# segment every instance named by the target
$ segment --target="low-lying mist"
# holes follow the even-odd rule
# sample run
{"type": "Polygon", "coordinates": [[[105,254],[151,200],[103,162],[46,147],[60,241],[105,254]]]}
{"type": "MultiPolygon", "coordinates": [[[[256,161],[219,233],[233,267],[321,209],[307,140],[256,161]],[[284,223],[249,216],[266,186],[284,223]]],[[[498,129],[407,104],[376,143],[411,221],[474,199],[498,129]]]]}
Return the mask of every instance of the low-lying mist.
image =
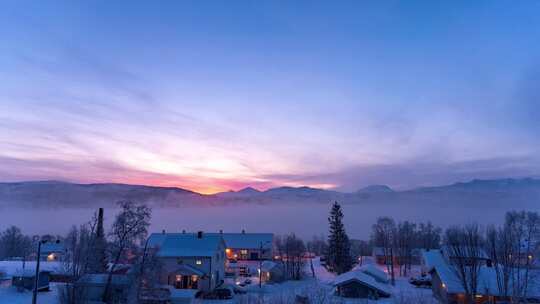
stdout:
{"type": "MultiPolygon", "coordinates": [[[[238,232],[244,229],[248,232],[272,232],[276,234],[284,234],[293,232],[303,238],[310,239],[313,235],[326,234],[328,228],[327,221],[330,204],[296,204],[258,205],[241,204],[237,205],[204,207],[189,206],[177,208],[154,208],[150,232],[161,232],[164,228],[167,232],[194,231],[200,230],[217,232],[221,229],[228,232],[238,232]]],[[[409,205],[382,203],[380,204],[343,204],[344,220],[348,234],[352,238],[368,239],[371,231],[371,227],[379,216],[390,216],[397,220],[429,221],[444,228],[450,225],[477,222],[483,225],[501,223],[504,219],[505,212],[514,209],[531,209],[524,205],[506,206],[477,206],[430,204],[413,204],[409,205]]],[[[12,225],[18,226],[27,234],[53,234],[64,235],[72,225],[79,225],[90,220],[96,209],[84,208],[55,208],[49,209],[17,208],[2,208],[0,212],[0,230],[12,225]]],[[[105,216],[107,227],[114,219],[117,209],[105,208],[105,216]]],[[[538,211],[540,206],[536,206],[531,210],[538,211]]]]}

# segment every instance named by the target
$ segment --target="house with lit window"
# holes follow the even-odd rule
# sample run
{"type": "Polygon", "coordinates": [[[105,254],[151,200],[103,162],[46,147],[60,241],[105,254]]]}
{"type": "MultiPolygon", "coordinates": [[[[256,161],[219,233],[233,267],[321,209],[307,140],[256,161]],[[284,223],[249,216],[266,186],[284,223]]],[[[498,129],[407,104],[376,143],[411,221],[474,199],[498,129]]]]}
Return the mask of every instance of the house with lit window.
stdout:
{"type": "Polygon", "coordinates": [[[273,251],[273,233],[247,233],[243,230],[239,233],[225,233],[221,231],[218,233],[211,234],[223,237],[226,247],[226,270],[228,274],[232,273],[236,275],[244,276],[255,275],[259,272],[260,264],[264,261],[270,261],[274,258],[273,251]]]}
{"type": "Polygon", "coordinates": [[[207,292],[211,291],[223,283],[225,271],[225,243],[221,235],[215,234],[206,234],[202,232],[192,233],[163,233],[151,234],[148,240],[148,247],[155,251],[155,256],[161,261],[160,283],[170,286],[175,289],[191,289],[207,292]]]}
{"type": "Polygon", "coordinates": [[[57,261],[63,261],[67,253],[67,250],[64,243],[59,241],[55,242],[48,242],[41,245],[40,258],[41,261],[46,261],[50,262],[57,261]]]}
{"type": "MultiPolygon", "coordinates": [[[[455,262],[459,258],[443,247],[441,251],[435,249],[423,252],[425,265],[432,278],[432,288],[434,297],[441,303],[448,304],[464,304],[468,302],[465,296],[465,290],[459,277],[455,262]]],[[[474,263],[480,265],[478,268],[476,287],[477,286],[474,304],[493,303],[509,303],[510,299],[504,296],[499,287],[497,275],[497,270],[500,266],[492,263],[482,251],[477,251],[481,254],[477,254],[473,257],[462,256],[461,259],[472,264],[472,260],[477,259],[474,263]]],[[[540,273],[533,273],[530,271],[527,289],[527,293],[522,301],[526,303],[540,303],[540,273]]],[[[509,286],[510,291],[513,288],[509,286]]]]}
{"type": "Polygon", "coordinates": [[[226,246],[226,254],[228,260],[272,260],[273,256],[273,233],[247,233],[243,230],[239,233],[225,233],[221,232],[216,234],[223,236],[226,246]]]}

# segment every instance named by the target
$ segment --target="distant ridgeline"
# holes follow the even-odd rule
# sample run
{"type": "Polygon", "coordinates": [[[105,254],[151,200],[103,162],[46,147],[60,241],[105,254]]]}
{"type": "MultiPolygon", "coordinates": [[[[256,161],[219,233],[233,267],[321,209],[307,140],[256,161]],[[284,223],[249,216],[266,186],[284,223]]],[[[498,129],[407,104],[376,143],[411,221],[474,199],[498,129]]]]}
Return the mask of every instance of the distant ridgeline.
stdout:
{"type": "Polygon", "coordinates": [[[476,180],[468,182],[436,187],[426,187],[403,191],[395,191],[384,185],[372,185],[351,193],[305,187],[282,187],[261,191],[249,187],[241,190],[205,195],[179,188],[105,183],[101,184],[81,184],[53,181],[41,181],[6,183],[0,183],[0,207],[37,207],[48,208],[52,206],[67,207],[84,207],[93,208],[97,206],[112,207],[118,200],[129,200],[146,203],[153,207],[177,207],[185,205],[199,205],[204,206],[242,204],[312,203],[317,204],[335,201],[345,204],[367,204],[371,203],[386,204],[470,205],[501,206],[507,205],[510,209],[515,204],[527,203],[540,205],[540,179],[518,179],[476,180]]]}

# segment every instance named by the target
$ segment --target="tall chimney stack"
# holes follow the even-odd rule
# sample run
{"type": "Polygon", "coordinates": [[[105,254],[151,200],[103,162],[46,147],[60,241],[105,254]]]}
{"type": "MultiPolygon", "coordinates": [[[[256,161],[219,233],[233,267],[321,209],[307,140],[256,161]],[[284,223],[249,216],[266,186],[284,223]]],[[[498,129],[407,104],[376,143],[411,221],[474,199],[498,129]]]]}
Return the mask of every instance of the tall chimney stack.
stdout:
{"type": "Polygon", "coordinates": [[[202,239],[203,235],[203,231],[198,231],[197,233],[197,237],[198,239],[202,239]]]}

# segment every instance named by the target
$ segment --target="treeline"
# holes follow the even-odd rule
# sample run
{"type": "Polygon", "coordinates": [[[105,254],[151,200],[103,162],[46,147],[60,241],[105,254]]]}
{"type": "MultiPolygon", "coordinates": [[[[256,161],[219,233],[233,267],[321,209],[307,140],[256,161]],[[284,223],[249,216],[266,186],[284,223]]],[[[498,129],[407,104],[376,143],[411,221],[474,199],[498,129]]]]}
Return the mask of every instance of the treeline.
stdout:
{"type": "Polygon", "coordinates": [[[66,236],[36,236],[32,237],[24,235],[19,228],[13,226],[0,233],[0,259],[19,259],[38,258],[37,253],[38,242],[44,244],[58,241],[62,242],[66,250],[66,255],[62,260],[63,272],[71,279],[60,289],[60,301],[64,304],[72,304],[85,303],[84,292],[76,289],[75,283],[83,276],[95,274],[107,276],[105,288],[102,298],[104,303],[109,303],[113,294],[111,289],[112,275],[120,263],[133,263],[136,274],[136,283],[130,292],[132,299],[138,297],[142,282],[155,283],[154,275],[156,268],[155,259],[141,251],[141,245],[146,240],[151,217],[151,209],[144,205],[136,204],[130,201],[121,201],[117,203],[120,208],[109,231],[105,231],[103,223],[103,209],[99,209],[89,221],[79,226],[73,226],[66,236]]]}
{"type": "Polygon", "coordinates": [[[326,256],[328,269],[339,274],[350,270],[353,266],[353,262],[362,264],[364,256],[371,256],[375,247],[382,256],[392,283],[395,284],[395,278],[397,274],[405,276],[411,269],[414,259],[420,258],[420,250],[438,249],[443,247],[447,255],[452,256],[451,262],[456,276],[465,291],[465,295],[472,300],[477,293],[479,272],[481,267],[480,263],[487,260],[496,272],[498,289],[506,296],[522,299],[526,296],[533,269],[539,263],[540,247],[540,217],[537,212],[519,211],[507,211],[503,224],[484,227],[476,223],[465,225],[454,225],[444,230],[430,222],[397,221],[389,217],[379,217],[373,225],[370,240],[349,240],[343,224],[344,215],[339,204],[334,203],[330,212],[328,237],[318,236],[307,242],[306,249],[317,255],[326,256]]]}

